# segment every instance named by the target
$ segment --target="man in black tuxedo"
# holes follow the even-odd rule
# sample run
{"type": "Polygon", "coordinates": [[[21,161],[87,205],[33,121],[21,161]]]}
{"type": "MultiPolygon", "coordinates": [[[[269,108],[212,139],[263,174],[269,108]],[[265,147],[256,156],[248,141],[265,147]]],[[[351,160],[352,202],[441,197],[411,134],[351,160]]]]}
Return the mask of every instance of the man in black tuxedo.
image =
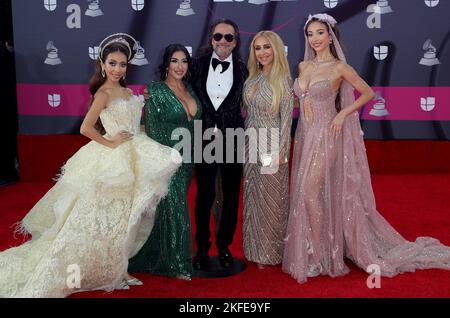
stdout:
{"type": "MultiPolygon", "coordinates": [[[[212,129],[217,133],[220,129],[221,134],[215,134],[213,138],[223,138],[223,161],[219,160],[211,163],[205,162],[205,158],[195,166],[197,187],[197,192],[195,212],[197,253],[193,261],[194,269],[201,270],[207,266],[208,252],[211,245],[209,223],[210,225],[210,212],[216,196],[215,187],[217,174],[220,170],[223,203],[221,216],[218,224],[216,224],[217,233],[215,242],[219,252],[219,260],[222,267],[229,268],[233,265],[233,257],[228,247],[232,242],[237,223],[240,186],[242,174],[242,163],[237,161],[237,147],[244,146],[238,144],[234,137],[234,145],[227,144],[226,128],[244,128],[244,123],[241,112],[243,86],[248,74],[245,64],[240,59],[240,40],[238,26],[232,21],[225,19],[216,22],[212,25],[209,36],[209,45],[193,62],[191,83],[202,105],[202,124],[203,130],[212,129]],[[233,154],[233,163],[226,162],[227,155],[233,154]]],[[[201,152],[212,141],[204,139],[201,152]]]]}

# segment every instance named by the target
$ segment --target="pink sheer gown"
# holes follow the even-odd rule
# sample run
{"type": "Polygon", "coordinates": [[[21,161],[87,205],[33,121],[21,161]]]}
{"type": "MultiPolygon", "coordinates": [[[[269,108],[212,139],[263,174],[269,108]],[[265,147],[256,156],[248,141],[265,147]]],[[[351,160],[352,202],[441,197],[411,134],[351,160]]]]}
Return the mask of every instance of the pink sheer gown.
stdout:
{"type": "Polygon", "coordinates": [[[294,85],[295,92],[300,98],[301,106],[299,125],[296,132],[293,153],[289,202],[290,206],[282,268],[300,283],[306,282],[307,278],[319,275],[340,276],[350,272],[343,259],[348,258],[365,271],[371,263],[379,266],[381,275],[391,277],[402,272],[411,272],[416,269],[437,268],[450,270],[450,248],[431,237],[418,237],[415,242],[407,241],[392,227],[376,209],[362,133],[357,112],[345,118],[341,136],[336,139],[330,135],[330,125],[337,113],[335,103],[338,92],[342,107],[350,106],[354,100],[353,90],[348,82],[343,81],[338,90],[334,92],[330,78],[333,66],[329,65],[329,72],[325,72],[321,78],[312,80],[307,93],[312,105],[314,115],[311,123],[306,122],[303,110],[304,92],[300,87],[301,80],[296,79],[294,85]]]}

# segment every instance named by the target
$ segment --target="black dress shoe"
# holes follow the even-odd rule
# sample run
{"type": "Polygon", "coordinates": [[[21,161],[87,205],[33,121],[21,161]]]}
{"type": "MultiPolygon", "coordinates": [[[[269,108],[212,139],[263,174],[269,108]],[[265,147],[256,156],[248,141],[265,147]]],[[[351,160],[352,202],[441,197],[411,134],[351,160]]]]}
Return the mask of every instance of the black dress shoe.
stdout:
{"type": "Polygon", "coordinates": [[[197,252],[196,256],[193,259],[193,269],[196,270],[203,270],[207,267],[208,263],[208,253],[202,252],[197,252]]]}
{"type": "Polygon", "coordinates": [[[228,248],[224,248],[226,249],[219,249],[219,261],[222,267],[227,268],[231,268],[233,264],[233,257],[231,253],[228,248]]]}

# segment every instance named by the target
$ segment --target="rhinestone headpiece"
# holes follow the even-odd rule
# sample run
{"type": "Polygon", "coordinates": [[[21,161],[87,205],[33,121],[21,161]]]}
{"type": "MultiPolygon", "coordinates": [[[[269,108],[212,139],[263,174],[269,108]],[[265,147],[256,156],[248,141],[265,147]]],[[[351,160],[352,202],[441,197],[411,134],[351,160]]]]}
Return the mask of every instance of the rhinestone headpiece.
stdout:
{"type": "MultiPolygon", "coordinates": [[[[129,41],[126,40],[126,37],[128,37],[135,43],[137,42],[133,37],[128,34],[124,33],[118,33],[110,35],[103,40],[102,41],[99,46],[100,46],[99,58],[103,59],[103,53],[105,49],[105,48],[114,43],[120,43],[126,46],[128,50],[128,61],[130,61],[133,55],[133,51],[130,45],[129,41]]],[[[134,44],[133,47],[135,46],[134,44]]]]}

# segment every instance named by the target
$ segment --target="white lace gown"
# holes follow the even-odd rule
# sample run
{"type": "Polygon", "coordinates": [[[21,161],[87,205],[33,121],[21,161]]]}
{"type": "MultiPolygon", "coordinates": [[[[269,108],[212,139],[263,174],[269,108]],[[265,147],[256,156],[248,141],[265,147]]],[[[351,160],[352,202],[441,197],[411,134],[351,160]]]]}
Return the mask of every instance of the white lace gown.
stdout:
{"type": "Polygon", "coordinates": [[[150,234],[153,225],[155,209],[160,199],[166,195],[169,181],[181,162],[181,155],[171,148],[160,144],[140,132],[140,119],[143,104],[135,95],[128,100],[117,99],[101,112],[100,117],[107,133],[106,137],[115,135],[119,130],[126,130],[134,133],[133,139],[122,144],[113,150],[94,141],[89,142],[68,160],[58,181],[32,209],[21,222],[19,230],[31,234],[33,239],[20,246],[11,248],[0,253],[0,297],[65,297],[76,292],[91,290],[103,290],[110,291],[119,287],[128,266],[128,259],[137,253],[150,234]]]}

